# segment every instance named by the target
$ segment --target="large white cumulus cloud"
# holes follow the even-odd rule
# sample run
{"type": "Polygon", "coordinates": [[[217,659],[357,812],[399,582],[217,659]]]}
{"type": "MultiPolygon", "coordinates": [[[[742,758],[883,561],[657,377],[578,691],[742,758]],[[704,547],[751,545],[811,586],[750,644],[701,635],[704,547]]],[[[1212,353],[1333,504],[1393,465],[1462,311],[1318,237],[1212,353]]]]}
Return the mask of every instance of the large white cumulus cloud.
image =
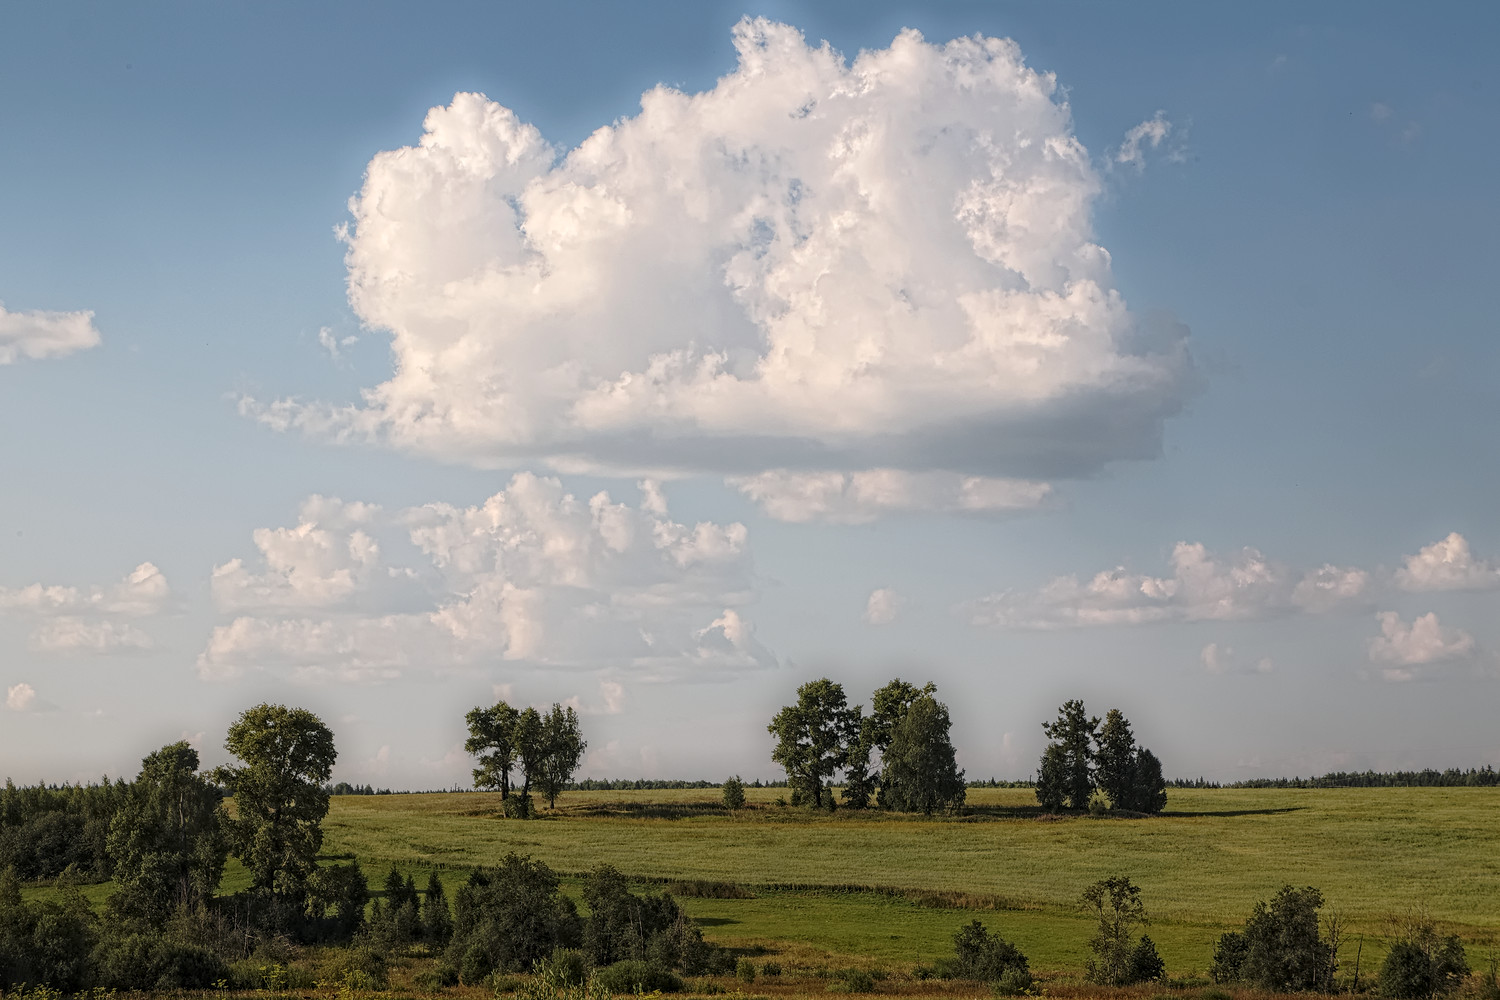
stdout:
{"type": "Polygon", "coordinates": [[[39,359],[59,357],[97,346],[102,338],[93,322],[94,313],[90,311],[65,312],[43,311],[9,312],[0,302],[0,365],[8,365],[23,359],[39,359]]]}
{"type": "Polygon", "coordinates": [[[565,155],[504,106],[472,93],[429,112],[419,145],[378,154],[371,162],[347,232],[350,301],[365,325],[390,333],[396,371],[354,407],[247,403],[266,422],[340,436],[375,436],[403,448],[493,467],[541,460],[563,470],[709,472],[908,470],[1036,479],[1085,473],[1112,459],[1154,455],[1163,420],[1178,410],[1192,375],[1182,329],[1143,330],[1113,286],[1108,253],[1094,241],[1089,214],[1100,184],[1052,76],[1029,68],[1013,41],[975,37],[931,45],[913,30],[850,61],[781,24],[747,19],[734,29],[739,66],[702,94],[659,87],[643,95],[639,114],[602,128],[565,155]]]}

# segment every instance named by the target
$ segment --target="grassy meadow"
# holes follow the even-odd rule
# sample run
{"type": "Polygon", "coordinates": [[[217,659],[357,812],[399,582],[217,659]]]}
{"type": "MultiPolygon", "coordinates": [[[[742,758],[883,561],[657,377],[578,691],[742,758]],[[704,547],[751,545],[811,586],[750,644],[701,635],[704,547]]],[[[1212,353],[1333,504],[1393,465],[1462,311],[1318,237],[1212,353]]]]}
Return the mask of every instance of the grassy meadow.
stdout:
{"type": "Polygon", "coordinates": [[[1124,873],[1141,886],[1153,923],[1149,929],[1174,977],[1206,970],[1214,940],[1284,883],[1317,886],[1351,928],[1343,960],[1350,967],[1361,935],[1363,969],[1376,968],[1392,918],[1422,909],[1443,929],[1463,935],[1476,961],[1500,939],[1500,789],[1380,788],[1376,789],[1171,790],[1167,814],[1150,820],[1097,817],[1041,818],[1030,789],[973,789],[968,816],[930,819],[842,811],[829,815],[774,805],[785,789],[747,789],[751,807],[732,814],[720,807],[718,789],[566,793],[553,811],[529,822],[501,818],[498,795],[478,793],[338,797],[325,823],[327,853],[358,855],[375,889],[390,863],[420,874],[434,866],[460,870],[492,862],[510,851],[531,855],[572,876],[603,862],[641,879],[735,883],[745,898],[685,897],[683,902],[714,942],[771,953],[794,965],[874,963],[909,967],[950,953],[953,930],[976,916],[1020,945],[1038,971],[1082,971],[1091,924],[1075,905],[1080,889],[1097,878],[1124,873]]]}

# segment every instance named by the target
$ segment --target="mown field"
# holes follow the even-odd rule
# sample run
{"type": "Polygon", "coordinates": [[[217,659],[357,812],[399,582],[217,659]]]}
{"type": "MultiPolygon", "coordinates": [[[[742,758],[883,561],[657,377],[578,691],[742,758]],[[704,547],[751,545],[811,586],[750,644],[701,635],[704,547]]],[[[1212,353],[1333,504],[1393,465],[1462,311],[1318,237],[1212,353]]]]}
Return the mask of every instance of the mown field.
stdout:
{"type": "Polygon", "coordinates": [[[419,874],[436,865],[456,871],[492,862],[510,851],[534,856],[564,873],[578,874],[604,862],[642,879],[735,883],[747,898],[683,898],[712,941],[741,948],[762,948],[795,964],[870,962],[911,967],[949,953],[954,929],[976,916],[1020,945],[1038,970],[1081,972],[1091,925],[1075,904],[1081,888],[1098,878],[1125,873],[1141,886],[1154,922],[1149,929],[1174,977],[1202,974],[1218,933],[1242,921],[1252,906],[1285,883],[1317,886],[1349,924],[1346,967],[1363,937],[1363,967],[1375,969],[1391,919],[1421,908],[1443,929],[1463,935],[1477,961],[1500,940],[1500,789],[1383,789],[1172,790],[1165,816],[1149,819],[1041,818],[1027,789],[971,789],[969,816],[929,820],[839,811],[829,816],[772,804],[785,789],[748,789],[751,807],[732,814],[720,807],[718,790],[575,792],[560,797],[556,811],[527,822],[501,818],[497,794],[466,793],[336,797],[326,824],[328,853],[358,855],[375,887],[391,862],[419,874]]]}

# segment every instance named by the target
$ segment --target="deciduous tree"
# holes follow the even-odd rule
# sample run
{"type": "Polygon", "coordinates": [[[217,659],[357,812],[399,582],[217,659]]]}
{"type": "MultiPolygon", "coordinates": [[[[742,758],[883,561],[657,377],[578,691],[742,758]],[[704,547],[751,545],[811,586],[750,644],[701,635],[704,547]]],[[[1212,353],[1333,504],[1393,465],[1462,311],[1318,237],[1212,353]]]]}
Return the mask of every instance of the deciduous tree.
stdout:
{"type": "Polygon", "coordinates": [[[515,740],[517,723],[520,713],[503,700],[488,708],[476,707],[467,714],[465,719],[469,732],[464,751],[477,758],[479,766],[472,770],[475,787],[481,789],[499,789],[503,802],[510,795],[510,775],[516,764],[517,752],[515,740]]]}
{"type": "Polygon", "coordinates": [[[859,710],[849,708],[842,686],[825,678],[799,686],[797,704],[782,708],[768,726],[768,730],[777,740],[771,758],[785,769],[790,783],[817,807],[824,806],[824,782],[845,765],[851,744],[858,736],[859,710]]]}
{"type": "Polygon", "coordinates": [[[936,811],[949,811],[962,807],[966,794],[963,773],[956,767],[956,751],[950,739],[951,724],[947,708],[925,691],[908,703],[894,727],[885,755],[885,765],[882,775],[882,790],[889,807],[903,811],[918,811],[929,815],[936,811]]]}
{"type": "Polygon", "coordinates": [[[214,773],[234,797],[237,815],[228,825],[231,847],[251,875],[252,890],[269,896],[280,906],[300,913],[322,842],[321,822],[328,811],[328,795],[324,788],[337,757],[332,733],[314,713],[301,709],[263,703],[245,711],[229,729],[225,748],[242,762],[239,767],[223,766],[214,773]]]}

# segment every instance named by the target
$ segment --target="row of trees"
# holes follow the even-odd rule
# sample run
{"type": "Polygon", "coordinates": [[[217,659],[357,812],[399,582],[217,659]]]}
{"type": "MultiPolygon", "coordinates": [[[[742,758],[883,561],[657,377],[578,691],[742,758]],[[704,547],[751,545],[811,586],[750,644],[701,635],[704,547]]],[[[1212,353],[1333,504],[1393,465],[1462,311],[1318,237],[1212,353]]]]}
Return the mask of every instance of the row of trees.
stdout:
{"type": "Polygon", "coordinates": [[[555,807],[556,796],[567,786],[580,763],[587,744],[583,738],[576,710],[554,703],[545,714],[532,707],[519,710],[502,700],[490,707],[476,707],[465,716],[469,734],[464,746],[467,753],[477,758],[478,766],[472,772],[476,788],[500,790],[505,814],[527,819],[534,811],[530,792],[534,784],[548,800],[549,807],[555,807]],[[512,771],[519,771],[522,782],[519,795],[512,795],[512,771]]]}
{"type": "Polygon", "coordinates": [[[1040,760],[1035,794],[1041,806],[1050,810],[1091,808],[1096,792],[1105,796],[1111,809],[1148,814],[1160,813],[1165,807],[1167,792],[1160,762],[1150,750],[1137,746],[1130,724],[1118,709],[1110,709],[1104,720],[1088,716],[1082,700],[1069,700],[1061,707],[1056,721],[1042,725],[1049,742],[1040,760]]]}
{"type": "Polygon", "coordinates": [[[935,685],[929,683],[919,688],[898,678],[874,692],[868,716],[861,705],[849,706],[843,687],[825,677],[800,686],[796,703],[780,710],[767,727],[776,740],[771,758],[786,771],[795,804],[806,803],[816,807],[835,808],[831,780],[841,771],[844,775],[843,803],[846,808],[867,809],[873,800],[882,808],[927,813],[956,810],[964,804],[966,788],[950,736],[951,724],[947,707],[935,698],[935,685]]]}

